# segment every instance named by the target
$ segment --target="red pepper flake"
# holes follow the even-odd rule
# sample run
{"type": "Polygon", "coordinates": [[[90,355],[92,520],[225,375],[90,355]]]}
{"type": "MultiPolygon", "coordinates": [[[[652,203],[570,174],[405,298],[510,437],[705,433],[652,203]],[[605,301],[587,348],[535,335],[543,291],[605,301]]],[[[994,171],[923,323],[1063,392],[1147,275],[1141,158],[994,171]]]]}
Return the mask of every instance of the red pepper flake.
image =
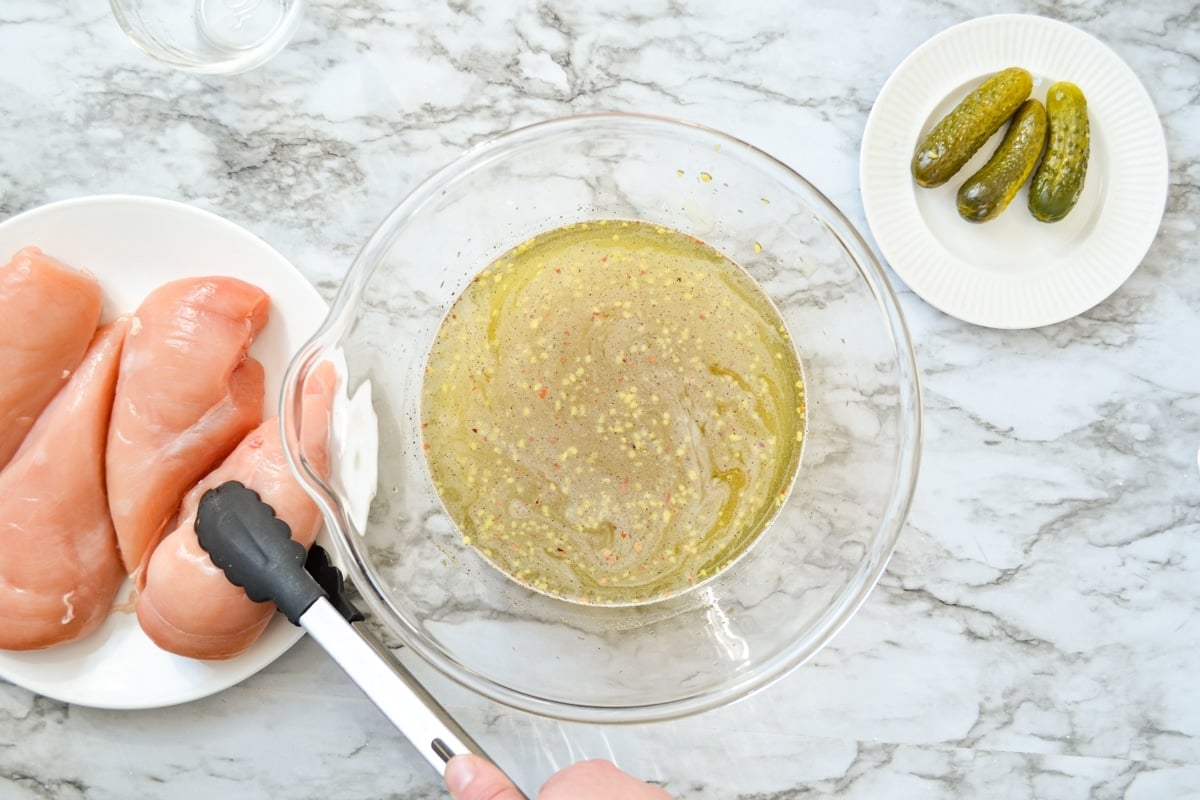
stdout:
{"type": "Polygon", "coordinates": [[[551,436],[549,439],[550,444],[552,445],[556,444],[558,440],[558,436],[551,436]]]}
{"type": "Polygon", "coordinates": [[[707,320],[707,316],[705,313],[701,313],[698,315],[700,320],[707,320]]]}
{"type": "Polygon", "coordinates": [[[606,263],[608,259],[608,255],[601,257],[600,261],[602,262],[600,263],[606,263]]]}
{"type": "Polygon", "coordinates": [[[423,450],[429,450],[431,446],[429,443],[423,443],[423,450]]]}
{"type": "Polygon", "coordinates": [[[477,390],[477,386],[472,386],[470,390],[471,392],[475,392],[477,390]]]}
{"type": "Polygon", "coordinates": [[[561,267],[555,267],[555,273],[560,274],[562,273],[562,271],[561,267]]]}
{"type": "Polygon", "coordinates": [[[625,539],[629,538],[628,537],[628,533],[624,531],[621,531],[619,535],[620,535],[620,538],[625,539]]]}
{"type": "Polygon", "coordinates": [[[650,364],[655,364],[656,360],[655,356],[648,356],[647,361],[650,364]]]}
{"type": "Polygon", "coordinates": [[[553,465],[553,469],[556,470],[560,469],[560,465],[558,462],[554,462],[553,465]]]}
{"type": "Polygon", "coordinates": [[[669,506],[671,504],[672,500],[672,493],[668,491],[666,494],[665,499],[665,504],[669,506]]]}
{"type": "Polygon", "coordinates": [[[427,428],[429,424],[428,422],[423,422],[420,427],[423,429],[427,428]]]}
{"type": "Polygon", "coordinates": [[[548,387],[542,387],[538,393],[539,397],[543,399],[547,398],[548,392],[548,387]]]}

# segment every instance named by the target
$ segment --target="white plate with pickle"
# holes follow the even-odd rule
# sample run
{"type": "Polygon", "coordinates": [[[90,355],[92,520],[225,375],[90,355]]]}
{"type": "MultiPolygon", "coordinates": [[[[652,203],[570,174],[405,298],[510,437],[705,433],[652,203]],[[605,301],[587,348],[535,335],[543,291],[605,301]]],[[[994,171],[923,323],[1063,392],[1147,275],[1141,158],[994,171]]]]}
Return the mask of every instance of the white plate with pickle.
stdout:
{"type": "Polygon", "coordinates": [[[1142,83],[1123,60],[1096,38],[1065,23],[1032,15],[996,15],[964,22],[933,37],[908,56],[884,85],[868,118],[861,149],[860,180],[865,211],[873,234],[885,258],[903,281],[929,304],[954,317],[981,326],[1011,329],[1033,328],[1060,322],[1090,309],[1112,294],[1136,269],[1156,236],[1169,189],[1166,147],[1160,119],[1142,83]],[[1015,65],[1033,74],[1032,97],[1045,102],[1047,88],[1059,80],[1075,83],[1087,98],[1090,144],[1085,183],[1077,202],[1066,217],[1052,224],[1036,220],[1028,209],[1028,181],[1003,213],[986,223],[970,222],[959,215],[955,198],[960,186],[989,160],[1004,136],[1004,126],[948,181],[937,188],[921,188],[912,177],[911,160],[919,142],[955,106],[990,76],[1015,65]]]}

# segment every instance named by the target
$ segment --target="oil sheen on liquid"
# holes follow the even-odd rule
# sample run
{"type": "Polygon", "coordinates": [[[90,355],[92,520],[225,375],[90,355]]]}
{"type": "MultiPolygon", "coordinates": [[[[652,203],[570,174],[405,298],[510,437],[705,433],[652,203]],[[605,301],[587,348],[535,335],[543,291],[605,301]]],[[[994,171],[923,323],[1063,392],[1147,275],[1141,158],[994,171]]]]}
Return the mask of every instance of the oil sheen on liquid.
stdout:
{"type": "Polygon", "coordinates": [[[471,282],[447,313],[429,354],[420,403],[423,444],[436,491],[464,539],[498,569],[526,587],[564,600],[603,605],[636,604],[676,595],[704,581],[735,561],[760,535],[783,502],[796,475],[805,428],[804,385],[796,350],[775,307],[744,270],[712,247],[680,231],[638,221],[600,220],[570,225],[541,234],[499,257],[471,282]]]}

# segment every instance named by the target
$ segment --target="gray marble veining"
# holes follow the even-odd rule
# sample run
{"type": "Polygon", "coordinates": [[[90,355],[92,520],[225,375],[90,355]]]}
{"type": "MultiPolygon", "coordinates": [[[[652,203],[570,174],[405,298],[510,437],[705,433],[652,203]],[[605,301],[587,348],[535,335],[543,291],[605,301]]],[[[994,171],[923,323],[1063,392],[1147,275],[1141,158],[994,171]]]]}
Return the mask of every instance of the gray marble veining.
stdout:
{"type": "MultiPolygon", "coordinates": [[[[1172,168],[1167,208],[1158,237],[1138,270],[1111,298],[1073,320],[1035,331],[985,331],[940,314],[895,281],[917,347],[926,405],[926,437],[918,495],[890,567],[864,608],[824,651],[785,679],[737,705],[671,723],[605,729],[537,719],[492,705],[428,673],[436,693],[528,790],[579,757],[605,757],[667,788],[680,800],[829,798],[1200,798],[1200,368],[1195,345],[1200,336],[1200,10],[1187,0],[897,3],[680,0],[512,3],[313,0],[296,41],[255,73],[228,78],[189,77],[152,64],[125,40],[103,4],[4,0],[0,16],[0,219],[55,199],[128,191],[181,200],[218,212],[275,245],[330,297],[360,244],[403,194],[466,147],[518,125],[573,112],[608,109],[670,114],[713,125],[763,148],[800,171],[865,229],[858,189],[858,149],[868,112],[887,75],[917,46],[949,25],[986,13],[1021,11],[1064,19],[1108,43],[1142,79],[1162,119],[1172,168]]],[[[143,798],[442,798],[440,782],[314,644],[305,640],[260,674],[218,695],[177,707],[127,713],[66,706],[0,682],[0,799],[9,800],[143,798]]]]}

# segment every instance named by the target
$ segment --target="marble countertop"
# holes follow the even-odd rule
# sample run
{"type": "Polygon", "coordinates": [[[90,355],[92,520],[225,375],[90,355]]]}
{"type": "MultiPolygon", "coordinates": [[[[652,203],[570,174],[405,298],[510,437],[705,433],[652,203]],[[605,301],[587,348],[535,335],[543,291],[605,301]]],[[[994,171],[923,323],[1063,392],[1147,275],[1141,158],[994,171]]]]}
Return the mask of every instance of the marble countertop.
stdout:
{"type": "MultiPolygon", "coordinates": [[[[872,102],[891,71],[929,36],[980,13],[1020,11],[1062,18],[1108,43],[1144,82],[1164,124],[1170,159],[1170,192],[1160,233],[1137,272],[1106,301],[1073,320],[1035,331],[999,331],[973,327],[930,308],[892,275],[917,346],[926,406],[926,434],[919,492],[890,567],[861,611],[826,649],[780,682],[735,705],[675,722],[631,727],[594,727],[537,719],[496,706],[438,680],[431,687],[468,729],[531,792],[556,769],[582,757],[605,757],[688,800],[812,798],[1200,798],[1200,359],[1200,103],[1200,10],[1184,0],[974,3],[663,0],[547,0],[543,2],[315,0],[293,44],[264,68],[233,78],[197,78],[152,63],[125,40],[103,2],[4,0],[0,16],[0,219],[53,200],[99,193],[138,193],[185,201],[232,219],[277,247],[328,296],[374,226],[413,184],[475,142],[522,124],[575,112],[608,109],[663,113],[717,126],[768,151],[801,172],[866,229],[857,180],[859,143],[872,102]]],[[[213,697],[170,708],[124,713],[64,705],[0,681],[0,799],[222,798],[436,798],[441,782],[316,645],[306,639],[261,673],[213,697]]]]}

